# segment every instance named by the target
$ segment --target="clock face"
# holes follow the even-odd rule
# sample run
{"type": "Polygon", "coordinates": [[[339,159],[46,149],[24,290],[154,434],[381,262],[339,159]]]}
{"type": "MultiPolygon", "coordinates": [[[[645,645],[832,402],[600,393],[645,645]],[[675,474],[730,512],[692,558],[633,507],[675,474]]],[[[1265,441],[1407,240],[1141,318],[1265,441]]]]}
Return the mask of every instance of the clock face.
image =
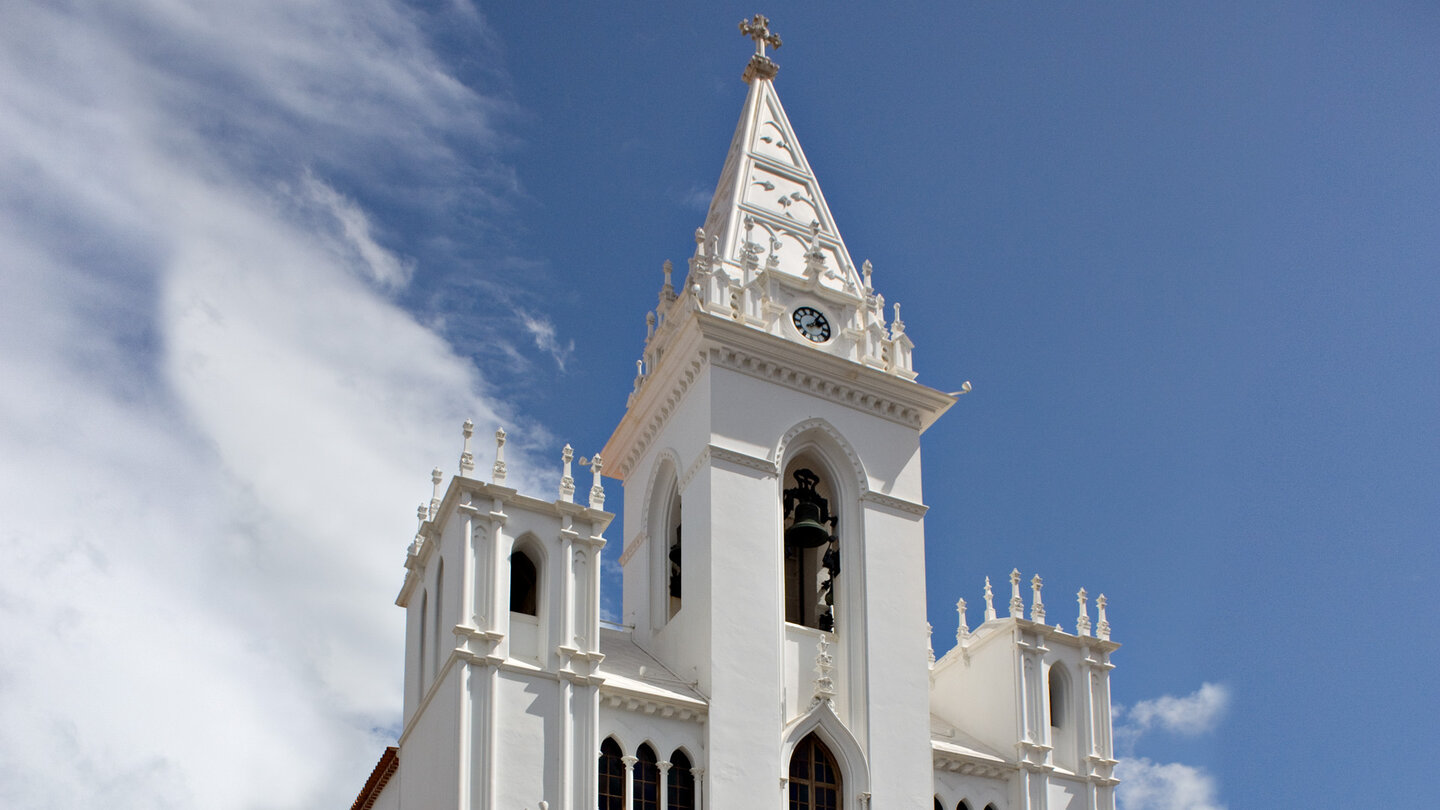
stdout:
{"type": "Polygon", "coordinates": [[[805,337],[813,342],[819,343],[828,340],[831,335],[831,327],[824,314],[813,308],[806,306],[795,310],[792,317],[793,322],[797,330],[805,337]]]}

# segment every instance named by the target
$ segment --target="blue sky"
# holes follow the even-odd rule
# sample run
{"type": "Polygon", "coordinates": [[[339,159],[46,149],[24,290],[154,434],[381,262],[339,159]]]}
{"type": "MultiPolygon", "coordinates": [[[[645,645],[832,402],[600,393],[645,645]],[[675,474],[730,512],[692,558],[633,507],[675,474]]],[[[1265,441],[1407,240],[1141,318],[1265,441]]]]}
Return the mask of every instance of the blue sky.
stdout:
{"type": "Polygon", "coordinates": [[[398,721],[401,613],[391,605],[430,466],[454,467],[460,420],[508,427],[513,475],[539,492],[553,488],[562,443],[593,454],[620,416],[665,258],[683,267],[743,102],[741,18],[762,10],[784,39],[777,88],[855,259],[874,262],[876,288],[902,305],[921,381],[944,390],[975,386],[925,437],[930,616],[943,653],[963,595],[976,625],[983,577],[1042,574],[1050,616],[1072,627],[1075,589],[1106,593],[1119,651],[1113,683],[1133,786],[1127,809],[1409,804],[1423,787],[1421,770],[1392,767],[1427,753],[1433,693],[1440,506],[1440,140],[1440,10],[1429,4],[845,4],[793,8],[708,4],[408,4],[394,0],[216,3],[139,0],[121,7],[25,2],[6,10],[0,49],[0,545],[0,805],[40,807],[293,807],[349,802],[398,721]]]}

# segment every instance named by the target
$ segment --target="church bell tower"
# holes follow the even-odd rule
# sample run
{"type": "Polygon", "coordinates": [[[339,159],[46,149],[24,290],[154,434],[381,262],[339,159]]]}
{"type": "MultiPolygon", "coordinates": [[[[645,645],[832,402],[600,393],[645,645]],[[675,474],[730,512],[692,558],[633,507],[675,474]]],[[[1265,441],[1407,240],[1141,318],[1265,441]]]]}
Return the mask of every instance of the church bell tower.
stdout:
{"type": "Polygon", "coordinates": [[[626,412],[603,451],[607,473],[624,481],[623,616],[637,646],[706,698],[707,798],[711,807],[773,806],[756,790],[821,790],[792,763],[817,742],[832,759],[846,806],[929,807],[932,784],[920,436],[955,400],[916,381],[912,345],[896,304],[890,317],[868,261],[856,267],[775,89],[778,67],[765,51],[781,44],[760,15],[741,26],[756,48],[742,75],[749,92],[683,282],[676,283],[668,261],[657,308],[647,316],[647,338],[626,412]]]}

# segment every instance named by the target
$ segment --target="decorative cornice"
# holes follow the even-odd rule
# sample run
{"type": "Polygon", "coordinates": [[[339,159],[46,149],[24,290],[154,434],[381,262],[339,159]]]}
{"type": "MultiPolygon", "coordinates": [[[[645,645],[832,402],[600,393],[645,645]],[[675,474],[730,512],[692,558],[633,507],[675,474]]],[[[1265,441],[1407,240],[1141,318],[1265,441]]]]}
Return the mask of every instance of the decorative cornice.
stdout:
{"type": "Polygon", "coordinates": [[[928,511],[928,506],[874,491],[868,491],[861,495],[860,500],[876,504],[878,506],[922,518],[928,511]]]}
{"type": "Polygon", "coordinates": [[[1017,764],[1007,763],[999,763],[957,752],[932,750],[934,768],[938,770],[985,778],[1005,779],[1020,768],[1017,764]]]}
{"type": "Polygon", "coordinates": [[[669,699],[656,695],[632,691],[603,681],[599,688],[601,704],[631,712],[677,719],[683,721],[692,721],[703,722],[708,713],[708,707],[701,701],[684,701],[677,699],[669,699]]]}
{"type": "Polygon", "coordinates": [[[748,352],[734,346],[716,346],[709,349],[709,359],[712,364],[860,410],[906,426],[921,429],[923,425],[922,414],[918,408],[837,380],[834,376],[801,368],[797,364],[785,363],[748,352]]]}

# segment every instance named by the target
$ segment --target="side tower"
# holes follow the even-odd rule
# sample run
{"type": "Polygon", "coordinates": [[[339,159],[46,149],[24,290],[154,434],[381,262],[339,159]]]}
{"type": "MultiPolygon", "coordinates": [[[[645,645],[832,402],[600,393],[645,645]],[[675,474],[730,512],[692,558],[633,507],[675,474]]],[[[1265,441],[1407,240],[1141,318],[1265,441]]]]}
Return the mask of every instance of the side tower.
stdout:
{"type": "MultiPolygon", "coordinates": [[[[955,400],[915,381],[911,342],[898,315],[887,321],[884,299],[873,287],[870,264],[854,264],[774,87],[777,68],[764,51],[780,43],[759,16],[741,27],[757,44],[743,75],[750,88],[684,283],[676,290],[668,268],[625,416],[606,445],[607,471],[625,482],[623,619],[635,644],[707,700],[702,739],[709,766],[703,793],[709,808],[785,806],[786,797],[835,795],[842,807],[929,807],[933,786],[926,640],[923,514],[919,437],[955,400]]],[[[621,706],[602,705],[601,729],[635,726],[621,706]]]]}
{"type": "Polygon", "coordinates": [[[405,582],[395,602],[407,611],[403,729],[399,742],[399,778],[386,785],[377,808],[595,808],[600,636],[599,595],[602,533],[614,516],[603,511],[599,457],[594,460],[595,481],[585,505],[575,503],[570,448],[566,447],[557,495],[549,501],[525,495],[508,486],[503,431],[499,431],[489,482],[476,478],[470,445],[472,425],[467,421],[459,474],[442,491],[440,470],[433,471],[434,497],[419,509],[420,527],[407,555],[405,582]]]}

